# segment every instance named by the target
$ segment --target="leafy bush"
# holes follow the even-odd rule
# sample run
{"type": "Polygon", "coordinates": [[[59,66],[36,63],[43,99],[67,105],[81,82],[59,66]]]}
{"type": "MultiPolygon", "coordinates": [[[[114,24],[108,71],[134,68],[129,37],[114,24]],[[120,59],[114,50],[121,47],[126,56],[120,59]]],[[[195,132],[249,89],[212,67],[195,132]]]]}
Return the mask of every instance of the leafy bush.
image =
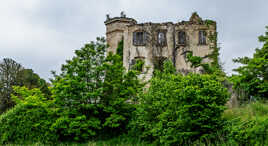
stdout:
{"type": "Polygon", "coordinates": [[[192,74],[185,76],[178,74],[174,74],[175,70],[170,61],[164,64],[165,68],[163,72],[157,72],[155,76],[151,80],[149,89],[143,94],[141,94],[140,103],[137,107],[136,115],[130,125],[133,133],[140,137],[157,143],[170,145],[179,144],[185,144],[190,141],[205,138],[213,138],[214,133],[219,130],[222,124],[221,116],[225,108],[225,103],[229,96],[227,89],[212,76],[208,75],[192,74]]]}
{"type": "Polygon", "coordinates": [[[15,87],[14,90],[18,96],[13,96],[13,99],[16,101],[17,105],[13,108],[0,116],[0,145],[9,142],[14,143],[37,142],[52,142],[57,140],[57,136],[50,128],[52,124],[56,118],[54,113],[55,109],[51,108],[53,101],[47,100],[44,95],[39,89],[35,89],[29,90],[24,87],[15,87]]]}

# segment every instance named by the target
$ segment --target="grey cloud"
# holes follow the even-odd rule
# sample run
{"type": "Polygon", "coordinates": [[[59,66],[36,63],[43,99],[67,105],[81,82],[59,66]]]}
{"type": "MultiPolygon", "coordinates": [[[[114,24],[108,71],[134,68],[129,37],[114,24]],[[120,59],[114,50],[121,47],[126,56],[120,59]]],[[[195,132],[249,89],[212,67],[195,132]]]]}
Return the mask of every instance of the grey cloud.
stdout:
{"type": "Polygon", "coordinates": [[[0,59],[7,57],[13,58],[27,67],[33,69],[39,74],[46,79],[51,77],[50,71],[55,70],[59,71],[61,64],[74,55],[73,51],[82,47],[85,43],[95,39],[96,37],[105,35],[105,27],[103,23],[108,12],[112,16],[118,16],[121,11],[125,11],[128,16],[136,19],[140,22],[150,21],[155,22],[170,21],[175,22],[179,20],[188,20],[192,12],[196,11],[205,19],[212,19],[216,20],[218,24],[219,41],[221,48],[221,60],[225,63],[224,67],[227,72],[231,73],[232,68],[237,66],[232,63],[233,58],[241,56],[252,56],[254,49],[260,45],[256,38],[265,32],[264,26],[268,24],[266,9],[268,1],[264,0],[253,1],[247,0],[232,0],[219,1],[205,0],[201,1],[191,0],[129,0],[119,0],[115,1],[109,0],[78,0],[74,1],[70,0],[30,0],[24,1],[18,0],[0,1],[0,16],[2,23],[0,23],[0,59]]]}

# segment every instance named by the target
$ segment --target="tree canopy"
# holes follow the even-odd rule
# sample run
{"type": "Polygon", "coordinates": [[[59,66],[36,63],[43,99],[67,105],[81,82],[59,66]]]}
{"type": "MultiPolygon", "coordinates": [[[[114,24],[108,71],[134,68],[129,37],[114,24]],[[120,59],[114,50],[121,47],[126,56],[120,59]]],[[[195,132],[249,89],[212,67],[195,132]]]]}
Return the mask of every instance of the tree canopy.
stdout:
{"type": "MultiPolygon", "coordinates": [[[[135,71],[125,72],[121,56],[117,54],[108,53],[107,57],[105,52],[107,48],[104,38],[97,38],[97,41],[87,44],[79,50],[75,50],[75,55],[72,59],[67,61],[62,67],[62,73],[56,76],[56,79],[53,81],[52,96],[56,100],[56,104],[62,112],[58,113],[60,117],[53,126],[60,134],[60,139],[70,139],[80,141],[97,136],[100,132],[107,134],[111,134],[115,135],[124,132],[133,110],[134,105],[130,103],[136,98],[138,91],[141,87],[135,71]]],[[[119,47],[123,47],[121,44],[119,47]]]]}
{"type": "Polygon", "coordinates": [[[268,25],[266,28],[267,30],[264,35],[259,36],[259,41],[264,45],[260,48],[255,49],[255,53],[254,53],[252,58],[248,57],[243,57],[232,60],[236,63],[239,63],[243,65],[233,70],[238,73],[237,75],[233,75],[232,80],[234,84],[234,86],[242,95],[239,97],[243,100],[248,100],[253,98],[258,99],[267,99],[268,97],[268,25]]]}
{"type": "Polygon", "coordinates": [[[11,99],[11,94],[13,94],[13,86],[24,86],[30,89],[36,88],[40,88],[43,93],[45,93],[46,97],[50,96],[50,91],[48,90],[48,86],[47,82],[43,79],[42,79],[35,73],[34,73],[32,69],[25,69],[23,66],[12,59],[8,58],[4,58],[0,63],[0,113],[13,106],[15,104],[14,103],[11,99]]]}

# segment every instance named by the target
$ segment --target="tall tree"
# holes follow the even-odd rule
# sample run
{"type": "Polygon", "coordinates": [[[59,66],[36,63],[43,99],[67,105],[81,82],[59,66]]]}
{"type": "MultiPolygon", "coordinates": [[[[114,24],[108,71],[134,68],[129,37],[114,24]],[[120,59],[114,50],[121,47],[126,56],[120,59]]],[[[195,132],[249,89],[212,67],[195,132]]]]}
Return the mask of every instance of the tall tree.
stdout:
{"type": "Polygon", "coordinates": [[[37,74],[31,69],[22,69],[22,70],[18,72],[17,77],[17,81],[19,86],[24,86],[28,88],[28,89],[39,88],[40,88],[40,89],[45,96],[46,97],[48,98],[51,94],[49,89],[48,88],[49,84],[37,74]]]}
{"type": "Polygon", "coordinates": [[[254,53],[253,58],[247,57],[238,58],[233,60],[235,63],[239,63],[243,65],[239,67],[233,70],[238,73],[238,75],[234,75],[232,76],[232,80],[236,89],[242,91],[241,93],[244,93],[242,99],[244,100],[248,100],[251,98],[267,99],[268,97],[268,25],[266,28],[267,30],[265,34],[259,37],[259,41],[263,44],[262,48],[257,48],[254,53]]]}
{"type": "Polygon", "coordinates": [[[22,65],[13,60],[9,58],[4,58],[0,63],[0,113],[13,106],[15,104],[14,103],[11,99],[11,95],[13,92],[13,86],[24,86],[30,89],[36,88],[40,88],[42,92],[46,95],[46,97],[50,96],[50,92],[48,89],[48,85],[45,80],[40,78],[36,73],[34,73],[32,69],[24,69],[22,65]]]}
{"type": "Polygon", "coordinates": [[[141,87],[135,71],[125,72],[123,65],[122,58],[120,55],[106,54],[107,45],[104,38],[97,38],[97,41],[87,44],[79,50],[75,50],[75,56],[64,65],[62,67],[62,73],[56,77],[56,78],[53,82],[52,95],[56,100],[57,105],[61,110],[59,113],[61,118],[58,119],[53,127],[60,133],[62,140],[70,139],[79,140],[84,140],[97,136],[98,132],[108,135],[115,135],[125,131],[126,126],[135,105],[128,103],[133,100],[141,87]]]}
{"type": "Polygon", "coordinates": [[[0,92],[0,112],[5,110],[10,107],[14,104],[11,100],[12,86],[17,85],[18,85],[18,80],[17,82],[18,77],[18,73],[23,70],[23,69],[22,65],[21,65],[15,61],[9,58],[4,58],[0,63],[0,87],[1,85],[0,92]]]}

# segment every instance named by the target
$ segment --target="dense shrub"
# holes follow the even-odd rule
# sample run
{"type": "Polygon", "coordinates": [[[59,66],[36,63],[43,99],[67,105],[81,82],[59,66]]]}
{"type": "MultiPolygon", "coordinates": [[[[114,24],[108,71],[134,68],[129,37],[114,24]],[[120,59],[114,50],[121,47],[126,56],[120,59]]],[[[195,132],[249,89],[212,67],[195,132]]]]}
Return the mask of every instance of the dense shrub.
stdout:
{"type": "Polygon", "coordinates": [[[191,74],[184,76],[178,74],[174,74],[175,71],[171,62],[165,62],[165,68],[163,72],[159,72],[151,79],[149,89],[143,94],[141,94],[140,103],[137,107],[136,115],[130,125],[132,128],[132,134],[135,133],[139,137],[162,144],[174,145],[183,144],[196,139],[209,138],[213,138],[214,133],[219,130],[222,123],[221,116],[225,108],[225,103],[229,96],[227,91],[220,82],[216,81],[214,77],[209,75],[191,74]]]}
{"type": "Polygon", "coordinates": [[[29,90],[24,87],[15,87],[14,90],[18,96],[13,96],[13,99],[16,100],[16,106],[0,116],[0,144],[9,143],[14,143],[37,142],[52,142],[57,140],[57,137],[50,128],[52,124],[56,118],[54,112],[56,111],[51,106],[53,102],[46,99],[44,94],[38,89],[29,90]]]}

